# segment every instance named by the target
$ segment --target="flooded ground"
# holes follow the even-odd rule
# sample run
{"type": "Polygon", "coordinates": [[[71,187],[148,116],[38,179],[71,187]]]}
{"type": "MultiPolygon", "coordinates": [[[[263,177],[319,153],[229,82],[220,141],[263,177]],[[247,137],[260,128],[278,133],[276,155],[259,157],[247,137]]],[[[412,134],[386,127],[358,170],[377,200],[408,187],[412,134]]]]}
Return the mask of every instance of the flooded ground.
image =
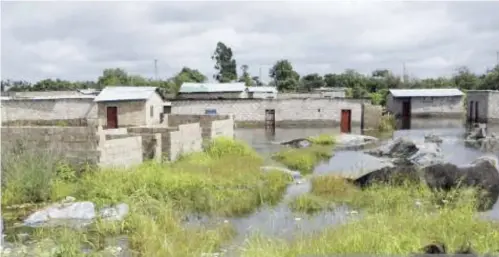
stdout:
{"type": "MultiPolygon", "coordinates": [[[[347,219],[349,210],[341,209],[331,212],[322,213],[309,217],[292,213],[284,202],[273,209],[265,209],[246,218],[236,218],[231,221],[242,235],[246,235],[248,231],[258,231],[266,235],[279,237],[286,239],[298,233],[308,232],[325,227],[337,224],[347,219]]],[[[412,119],[410,130],[398,130],[393,133],[392,138],[383,139],[381,144],[399,137],[406,137],[417,142],[424,142],[424,136],[430,134],[436,135],[443,139],[441,146],[445,161],[458,165],[467,164],[484,154],[480,151],[472,148],[465,147],[464,140],[466,129],[461,120],[449,119],[412,119]]],[[[277,142],[327,133],[338,133],[340,128],[318,129],[310,129],[276,129],[275,133],[269,133],[262,129],[236,129],[236,138],[246,141],[265,157],[282,148],[277,142]]],[[[318,165],[314,171],[313,175],[337,173],[348,173],[357,172],[368,167],[371,169],[384,166],[378,159],[359,151],[335,151],[335,155],[328,161],[318,165]]],[[[308,183],[301,185],[291,185],[285,198],[291,198],[308,191],[308,183]]],[[[499,218],[499,204],[495,204],[493,210],[483,214],[491,218],[499,218]]],[[[499,131],[498,127],[490,127],[489,132],[499,131]]],[[[359,133],[360,129],[358,129],[352,133],[359,133]]]]}

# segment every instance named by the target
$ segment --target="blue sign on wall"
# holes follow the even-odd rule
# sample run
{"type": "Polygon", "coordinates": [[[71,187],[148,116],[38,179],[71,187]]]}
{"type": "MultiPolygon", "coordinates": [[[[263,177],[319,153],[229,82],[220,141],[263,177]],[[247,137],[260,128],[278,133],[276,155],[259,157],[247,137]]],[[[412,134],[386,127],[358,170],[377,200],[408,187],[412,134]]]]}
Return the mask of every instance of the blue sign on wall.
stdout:
{"type": "Polygon", "coordinates": [[[205,112],[206,115],[217,115],[216,109],[206,109],[205,112]]]}

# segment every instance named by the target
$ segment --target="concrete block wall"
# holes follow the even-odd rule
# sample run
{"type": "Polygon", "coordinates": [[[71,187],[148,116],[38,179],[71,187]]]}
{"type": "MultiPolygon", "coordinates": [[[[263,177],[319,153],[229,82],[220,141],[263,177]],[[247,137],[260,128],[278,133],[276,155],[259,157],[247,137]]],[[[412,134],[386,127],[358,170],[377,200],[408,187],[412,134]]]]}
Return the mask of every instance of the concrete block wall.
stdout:
{"type": "Polygon", "coordinates": [[[2,122],[3,127],[4,126],[47,126],[70,127],[83,127],[88,125],[87,119],[85,118],[79,118],[75,119],[65,119],[43,120],[13,120],[2,122]]]}
{"type": "Polygon", "coordinates": [[[127,137],[105,140],[99,143],[99,149],[101,153],[99,165],[102,167],[110,168],[114,167],[127,168],[142,163],[143,161],[142,136],[130,136],[127,137]]]}
{"type": "Polygon", "coordinates": [[[366,130],[374,130],[379,128],[379,127],[383,112],[383,108],[382,106],[369,104],[364,104],[363,108],[363,121],[364,121],[363,125],[363,129],[366,130]]]}
{"type": "Polygon", "coordinates": [[[491,91],[489,92],[488,105],[488,122],[496,124],[499,124],[499,91],[491,91]]]}
{"type": "Polygon", "coordinates": [[[107,107],[117,107],[118,127],[137,126],[146,125],[146,101],[142,100],[140,101],[123,101],[101,102],[97,103],[98,109],[98,121],[102,126],[107,127],[107,107]]]}
{"type": "Polygon", "coordinates": [[[183,124],[178,126],[178,130],[170,132],[170,141],[164,143],[169,145],[170,152],[168,153],[168,157],[170,161],[174,161],[178,159],[181,155],[196,152],[202,151],[202,144],[203,140],[202,135],[201,128],[199,123],[194,123],[190,124],[183,124]]]}
{"type": "Polygon", "coordinates": [[[465,113],[466,113],[466,119],[467,121],[470,116],[470,110],[471,102],[473,102],[472,112],[473,111],[471,118],[475,119],[476,112],[476,107],[475,103],[478,102],[478,122],[482,122],[483,123],[487,122],[489,114],[488,115],[490,103],[489,102],[489,91],[485,90],[471,90],[467,92],[466,102],[467,101],[465,113]]]}
{"type": "Polygon", "coordinates": [[[234,121],[231,117],[227,119],[221,120],[216,120],[212,121],[211,126],[211,130],[210,139],[211,139],[222,136],[225,137],[234,138],[235,134],[234,127],[234,121]]]}
{"type": "Polygon", "coordinates": [[[215,109],[218,115],[233,115],[235,121],[238,126],[243,125],[252,125],[263,126],[265,122],[265,110],[270,109],[275,110],[275,119],[277,127],[300,127],[333,126],[338,125],[341,119],[341,109],[351,110],[351,119],[353,125],[361,123],[361,113],[363,100],[346,99],[336,98],[332,99],[324,98],[301,98],[299,99],[254,99],[206,100],[186,101],[180,100],[172,101],[172,114],[204,114],[206,109],[215,109]]]}
{"type": "Polygon", "coordinates": [[[97,118],[97,109],[92,98],[59,98],[55,99],[18,99],[2,100],[0,104],[1,106],[1,117],[3,122],[18,120],[24,121],[25,120],[35,121],[42,120],[65,120],[82,119],[93,120],[97,118]]]}
{"type": "Polygon", "coordinates": [[[27,127],[2,127],[1,130],[2,139],[1,143],[2,151],[9,151],[14,147],[21,144],[33,150],[39,150],[50,153],[50,155],[63,159],[74,165],[78,166],[86,163],[95,165],[99,163],[100,154],[98,150],[98,138],[96,134],[96,130],[91,127],[27,127]]]}
{"type": "MultiPolygon", "coordinates": [[[[168,127],[178,127],[179,125],[193,123],[199,123],[201,127],[202,131],[202,137],[205,139],[212,139],[212,134],[213,122],[221,120],[232,120],[232,127],[233,125],[233,121],[229,115],[215,115],[193,114],[169,114],[168,117],[168,127]]],[[[231,133],[228,131],[223,133],[226,134],[231,133]]],[[[217,127],[219,131],[222,127],[217,127]]],[[[233,127],[232,130],[233,132],[233,127]]]]}

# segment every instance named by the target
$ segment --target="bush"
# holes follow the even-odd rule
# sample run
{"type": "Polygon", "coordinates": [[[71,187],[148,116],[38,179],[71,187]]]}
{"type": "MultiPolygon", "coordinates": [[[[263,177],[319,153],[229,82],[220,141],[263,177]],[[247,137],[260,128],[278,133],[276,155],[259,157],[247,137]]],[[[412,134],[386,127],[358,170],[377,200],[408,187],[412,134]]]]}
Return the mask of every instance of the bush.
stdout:
{"type": "Polygon", "coordinates": [[[378,129],[380,133],[381,132],[390,132],[394,130],[396,126],[396,121],[393,115],[391,114],[388,114],[381,116],[381,118],[378,129]]]}

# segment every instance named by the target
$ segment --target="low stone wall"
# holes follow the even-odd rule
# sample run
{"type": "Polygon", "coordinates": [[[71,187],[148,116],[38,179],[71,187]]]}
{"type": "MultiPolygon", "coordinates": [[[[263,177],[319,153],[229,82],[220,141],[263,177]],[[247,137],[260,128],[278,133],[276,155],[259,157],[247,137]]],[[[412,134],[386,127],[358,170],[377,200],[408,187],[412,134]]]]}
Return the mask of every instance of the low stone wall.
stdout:
{"type": "Polygon", "coordinates": [[[2,126],[47,126],[68,127],[83,127],[88,126],[88,122],[87,119],[83,118],[79,118],[77,119],[65,119],[43,120],[13,120],[2,122],[2,126]]]}
{"type": "Polygon", "coordinates": [[[209,115],[187,114],[169,114],[168,117],[168,127],[176,127],[182,124],[199,123],[202,130],[202,139],[211,139],[219,135],[234,137],[234,122],[231,116],[227,115],[209,115]]]}
{"type": "Polygon", "coordinates": [[[86,164],[96,165],[99,163],[100,153],[98,150],[98,139],[95,128],[89,127],[29,127],[31,126],[17,127],[1,127],[1,143],[2,151],[8,152],[19,146],[24,146],[32,150],[48,151],[51,156],[63,159],[71,164],[78,166],[86,164]]]}

